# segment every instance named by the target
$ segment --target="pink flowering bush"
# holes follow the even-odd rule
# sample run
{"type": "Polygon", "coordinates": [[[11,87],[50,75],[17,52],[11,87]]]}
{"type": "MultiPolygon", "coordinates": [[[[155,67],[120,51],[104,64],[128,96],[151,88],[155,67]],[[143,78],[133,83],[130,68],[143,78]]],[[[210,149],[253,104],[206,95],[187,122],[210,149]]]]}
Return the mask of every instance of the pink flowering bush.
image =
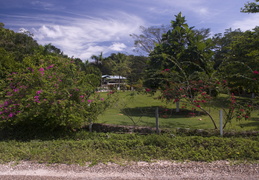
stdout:
{"type": "Polygon", "coordinates": [[[101,95],[95,92],[99,84],[99,78],[92,74],[88,74],[78,69],[74,62],[68,59],[57,59],[53,60],[44,60],[40,61],[39,65],[34,65],[25,69],[18,73],[11,73],[0,86],[3,91],[1,95],[3,100],[0,104],[0,121],[2,125],[11,126],[21,123],[30,126],[36,125],[40,127],[46,127],[52,130],[59,127],[64,127],[68,129],[81,128],[84,124],[94,122],[99,114],[103,112],[112,102],[112,95],[110,94],[105,97],[101,97],[101,95]]]}
{"type": "MultiPolygon", "coordinates": [[[[220,81],[216,79],[198,80],[194,80],[186,79],[183,81],[175,81],[176,77],[169,69],[165,69],[160,73],[164,76],[163,81],[164,85],[160,87],[161,94],[160,99],[172,103],[177,103],[181,102],[182,104],[181,108],[185,110],[188,106],[194,111],[189,114],[191,116],[196,116],[195,111],[199,110],[200,111],[209,116],[213,124],[215,129],[219,129],[218,128],[215,118],[218,119],[218,117],[213,117],[210,112],[205,108],[211,105],[211,104],[216,98],[220,90],[230,91],[226,80],[220,81]]],[[[245,119],[245,120],[249,118],[253,108],[251,104],[242,104],[237,102],[233,93],[228,100],[228,107],[224,108],[225,114],[224,127],[229,123],[231,123],[232,119],[240,120],[245,119]]],[[[164,113],[162,117],[165,117],[165,111],[164,113]]],[[[257,75],[257,72],[252,72],[257,75]]],[[[151,92],[153,90],[148,90],[151,92]]]]}

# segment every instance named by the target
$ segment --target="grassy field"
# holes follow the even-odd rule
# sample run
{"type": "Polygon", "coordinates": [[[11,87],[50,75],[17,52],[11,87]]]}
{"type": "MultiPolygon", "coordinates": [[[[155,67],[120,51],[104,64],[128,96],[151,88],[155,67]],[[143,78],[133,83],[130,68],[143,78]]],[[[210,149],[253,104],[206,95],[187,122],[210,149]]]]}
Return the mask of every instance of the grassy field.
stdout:
{"type": "MultiPolygon", "coordinates": [[[[144,135],[134,134],[97,133],[95,132],[91,133],[83,129],[75,132],[65,132],[56,136],[53,134],[40,135],[36,137],[14,136],[13,138],[0,140],[0,163],[26,161],[30,161],[42,163],[54,163],[77,164],[85,165],[86,162],[91,162],[91,166],[101,162],[114,162],[120,164],[124,164],[131,161],[172,160],[183,161],[205,161],[207,162],[219,160],[237,161],[244,162],[258,163],[259,157],[259,136],[253,136],[223,137],[213,136],[209,137],[172,135],[167,133],[159,135],[155,134],[144,135]]],[[[160,111],[165,115],[164,109],[169,117],[165,118],[160,117],[160,126],[163,128],[169,128],[173,129],[178,127],[198,129],[212,129],[213,127],[208,117],[202,116],[189,117],[186,113],[193,112],[189,110],[181,111],[181,113],[169,115],[171,111],[174,112],[175,108],[175,104],[167,104],[147,95],[139,94],[131,95],[130,92],[124,92],[119,94],[119,101],[111,108],[99,117],[99,123],[129,125],[133,125],[133,120],[139,126],[155,126],[155,107],[159,106],[160,111]]],[[[258,117],[258,111],[253,114],[251,121],[244,121],[240,123],[233,122],[227,129],[244,130],[259,130],[258,117]]],[[[224,104],[224,97],[220,97],[213,105],[219,107],[224,104]]],[[[218,116],[218,110],[210,108],[213,116],[218,116]]]]}
{"type": "MultiPolygon", "coordinates": [[[[119,100],[114,106],[98,117],[97,123],[103,123],[121,125],[129,125],[146,126],[155,127],[155,108],[159,106],[159,114],[160,112],[159,123],[161,128],[167,128],[171,129],[180,128],[205,129],[214,129],[213,125],[209,117],[198,112],[193,111],[190,106],[189,109],[181,109],[179,113],[175,112],[176,105],[172,103],[173,104],[168,104],[165,102],[160,102],[162,101],[154,98],[158,95],[152,96],[142,94],[138,94],[133,92],[119,92],[119,100]],[[197,114],[195,116],[191,116],[188,114],[194,112],[197,114]]],[[[235,130],[239,131],[252,130],[259,130],[259,110],[253,112],[250,119],[238,122],[234,119],[226,128],[226,130],[235,130]]],[[[220,96],[210,107],[206,107],[206,110],[210,111],[212,115],[215,119],[216,123],[219,124],[219,109],[225,106],[226,96],[220,96]]],[[[242,98],[238,100],[248,100],[243,98],[242,98]]]]}

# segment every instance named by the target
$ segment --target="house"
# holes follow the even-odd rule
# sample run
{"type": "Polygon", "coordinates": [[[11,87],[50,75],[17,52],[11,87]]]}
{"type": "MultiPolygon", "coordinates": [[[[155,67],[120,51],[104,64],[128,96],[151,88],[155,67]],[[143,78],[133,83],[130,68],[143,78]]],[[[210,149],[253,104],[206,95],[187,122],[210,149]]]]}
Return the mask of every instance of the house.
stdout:
{"type": "Polygon", "coordinates": [[[119,90],[122,89],[126,89],[126,82],[127,78],[122,76],[116,75],[103,75],[102,78],[101,88],[105,90],[110,90],[115,89],[119,90]]]}

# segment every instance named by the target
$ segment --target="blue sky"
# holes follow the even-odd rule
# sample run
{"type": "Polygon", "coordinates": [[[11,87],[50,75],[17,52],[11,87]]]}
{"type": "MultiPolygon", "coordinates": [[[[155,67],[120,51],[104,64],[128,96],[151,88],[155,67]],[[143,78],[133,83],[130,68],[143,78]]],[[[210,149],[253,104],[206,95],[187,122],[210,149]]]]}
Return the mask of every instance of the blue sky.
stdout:
{"type": "Polygon", "coordinates": [[[90,55],[99,55],[102,51],[106,57],[113,52],[121,52],[131,54],[133,49],[134,41],[129,35],[134,33],[140,34],[140,26],[148,27],[152,26],[169,25],[171,20],[174,20],[174,16],[180,12],[186,17],[187,23],[191,26],[195,26],[196,29],[207,28],[211,28],[211,34],[222,33],[228,28],[245,30],[252,29],[259,24],[259,14],[250,14],[240,13],[240,8],[249,0],[152,0],[0,0],[0,22],[4,23],[6,28],[12,29],[17,32],[21,29],[25,29],[34,34],[34,38],[42,45],[50,43],[59,48],[66,54],[70,56],[78,57],[84,60],[90,59],[90,55]]]}

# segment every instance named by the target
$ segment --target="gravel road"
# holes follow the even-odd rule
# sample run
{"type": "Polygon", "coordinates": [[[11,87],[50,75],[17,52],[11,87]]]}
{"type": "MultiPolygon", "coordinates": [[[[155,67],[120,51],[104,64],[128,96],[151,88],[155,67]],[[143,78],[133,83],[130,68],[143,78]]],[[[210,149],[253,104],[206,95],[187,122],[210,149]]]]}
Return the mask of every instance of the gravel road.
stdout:
{"type": "Polygon", "coordinates": [[[113,164],[115,163],[100,164],[90,167],[88,163],[84,166],[59,164],[42,164],[24,161],[17,163],[13,162],[6,164],[0,164],[0,180],[70,180],[68,179],[77,180],[149,180],[167,180],[171,179],[176,180],[194,180],[198,179],[207,180],[259,180],[259,162],[252,164],[231,163],[227,161],[218,161],[210,163],[202,162],[182,162],[158,161],[150,163],[144,162],[134,162],[123,165],[113,164]]]}

